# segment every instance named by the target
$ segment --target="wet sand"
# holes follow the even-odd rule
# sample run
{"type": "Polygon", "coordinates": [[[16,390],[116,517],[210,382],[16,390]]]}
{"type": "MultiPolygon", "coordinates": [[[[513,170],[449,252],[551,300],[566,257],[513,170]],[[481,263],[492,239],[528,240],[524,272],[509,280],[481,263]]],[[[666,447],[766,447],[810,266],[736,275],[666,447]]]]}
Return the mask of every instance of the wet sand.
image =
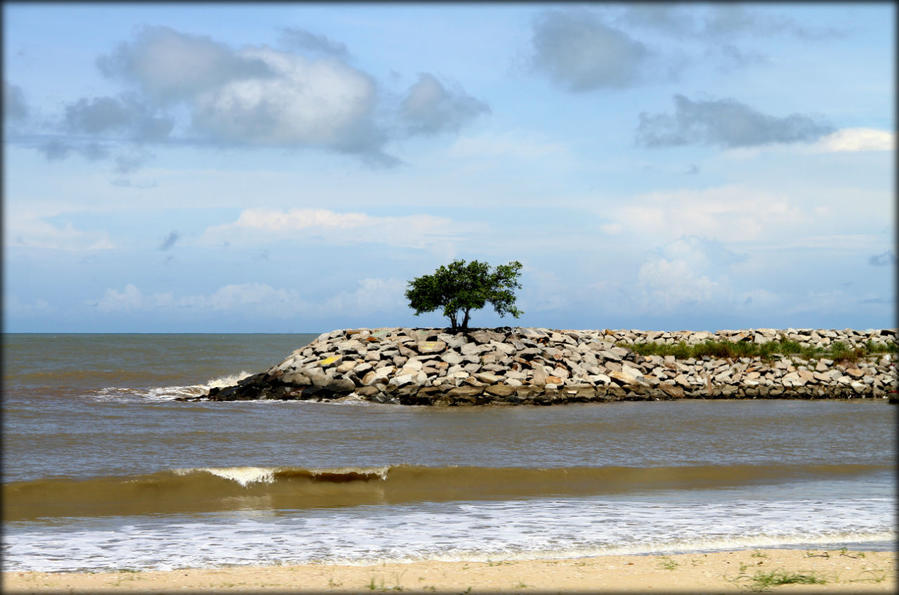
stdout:
{"type": "Polygon", "coordinates": [[[751,590],[793,591],[831,593],[896,592],[896,552],[768,549],[669,555],[620,555],[554,560],[499,560],[487,562],[450,562],[428,561],[357,566],[322,564],[285,566],[236,567],[163,571],[78,573],[2,572],[4,593],[65,591],[70,592],[120,591],[159,592],[224,591],[323,592],[485,593],[552,592],[673,592],[728,593],[751,590]]]}

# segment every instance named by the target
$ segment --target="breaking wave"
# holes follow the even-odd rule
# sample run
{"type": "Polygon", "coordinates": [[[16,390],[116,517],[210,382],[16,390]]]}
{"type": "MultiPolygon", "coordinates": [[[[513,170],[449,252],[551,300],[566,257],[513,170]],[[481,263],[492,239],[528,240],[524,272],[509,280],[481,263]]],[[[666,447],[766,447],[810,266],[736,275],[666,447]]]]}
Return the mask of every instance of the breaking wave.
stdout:
{"type": "Polygon", "coordinates": [[[796,465],[737,465],[729,466],[525,468],[513,467],[431,467],[407,465],[310,469],[299,467],[237,467],[176,469],[131,476],[82,479],[56,478],[3,484],[4,521],[31,520],[47,517],[64,517],[188,513],[233,510],[277,510],[425,502],[516,499],[538,497],[569,497],[622,494],[650,491],[708,489],[824,479],[842,479],[892,471],[889,465],[836,464],[796,465]]]}
{"type": "Polygon", "coordinates": [[[201,396],[205,394],[212,388],[220,388],[233,385],[252,374],[242,370],[239,374],[228,375],[211,379],[204,384],[177,386],[179,385],[147,388],[113,387],[102,388],[88,396],[100,400],[123,400],[131,399],[165,401],[170,401],[180,398],[201,396]]]}

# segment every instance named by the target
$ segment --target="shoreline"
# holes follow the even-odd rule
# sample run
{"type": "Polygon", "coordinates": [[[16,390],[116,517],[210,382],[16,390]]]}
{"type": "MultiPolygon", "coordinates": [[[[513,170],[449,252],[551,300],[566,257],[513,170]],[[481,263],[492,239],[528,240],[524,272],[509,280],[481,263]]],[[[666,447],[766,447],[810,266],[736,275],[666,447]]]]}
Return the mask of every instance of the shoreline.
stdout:
{"type": "Polygon", "coordinates": [[[415,593],[580,592],[644,592],[648,590],[717,593],[730,593],[756,589],[837,593],[896,592],[896,551],[871,551],[860,549],[754,549],[701,553],[609,555],[566,559],[500,560],[484,562],[444,561],[388,562],[370,565],[312,564],[134,571],[125,569],[111,572],[65,572],[55,573],[4,571],[2,577],[3,593],[27,592],[165,591],[198,591],[349,592],[396,591],[415,593]]]}

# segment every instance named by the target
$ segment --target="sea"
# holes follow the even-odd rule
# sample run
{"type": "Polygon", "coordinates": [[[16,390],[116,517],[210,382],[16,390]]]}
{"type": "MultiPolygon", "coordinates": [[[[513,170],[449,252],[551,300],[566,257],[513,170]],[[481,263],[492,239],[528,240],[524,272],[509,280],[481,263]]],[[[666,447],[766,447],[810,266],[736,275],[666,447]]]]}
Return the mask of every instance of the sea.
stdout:
{"type": "Polygon", "coordinates": [[[530,406],[436,408],[351,402],[177,402],[267,368],[317,336],[313,334],[4,334],[3,339],[2,457],[3,571],[99,571],[319,563],[365,564],[429,559],[481,561],[772,548],[896,550],[896,407],[883,400],[690,400],[530,406]]]}

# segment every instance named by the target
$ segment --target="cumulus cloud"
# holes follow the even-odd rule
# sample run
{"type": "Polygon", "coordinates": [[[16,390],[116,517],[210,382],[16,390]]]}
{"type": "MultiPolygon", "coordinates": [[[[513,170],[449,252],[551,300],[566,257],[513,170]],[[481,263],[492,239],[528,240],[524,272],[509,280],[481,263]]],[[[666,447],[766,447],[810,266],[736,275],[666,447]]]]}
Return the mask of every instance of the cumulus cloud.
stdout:
{"type": "Polygon", "coordinates": [[[304,50],[313,51],[343,59],[347,58],[349,53],[345,44],[330,39],[324,35],[316,34],[300,28],[291,27],[282,29],[281,42],[288,47],[304,50]]]}
{"type": "Polygon", "coordinates": [[[332,61],[313,61],[304,57],[263,48],[245,50],[242,54],[266,65],[269,76],[235,79],[197,96],[193,109],[193,125],[211,138],[225,143],[286,146],[316,146],[352,152],[378,152],[385,139],[372,120],[376,86],[369,76],[340,62],[332,61]]]}
{"type": "Polygon", "coordinates": [[[402,103],[400,114],[410,132],[420,134],[434,134],[446,131],[456,131],[480,114],[490,112],[490,108],[484,103],[470,96],[460,89],[451,92],[431,74],[421,73],[418,80],[409,90],[402,103]]]}
{"type": "Polygon", "coordinates": [[[322,314],[343,313],[347,312],[360,313],[367,313],[392,310],[406,302],[404,294],[408,284],[403,280],[392,278],[385,279],[379,278],[366,278],[360,280],[354,290],[340,292],[322,304],[322,314]]]}
{"type": "Polygon", "coordinates": [[[730,43],[725,43],[721,44],[715,44],[705,51],[706,58],[718,59],[720,71],[729,71],[756,65],[765,64],[770,61],[766,55],[754,51],[742,49],[730,43]]]}
{"type": "Polygon", "coordinates": [[[374,243],[413,248],[427,248],[444,245],[448,242],[461,239],[479,227],[475,225],[464,226],[445,218],[426,215],[412,215],[393,217],[372,216],[362,213],[341,213],[324,209],[295,209],[284,211],[260,208],[244,210],[235,222],[208,228],[202,236],[202,240],[217,245],[223,240],[256,243],[277,240],[294,240],[298,241],[312,239],[338,244],[374,243]]]}
{"type": "Polygon", "coordinates": [[[637,143],[649,147],[678,146],[692,144],[706,144],[723,146],[729,148],[757,146],[774,143],[789,143],[814,141],[833,131],[832,127],[801,114],[793,114],[783,117],[769,116],[733,99],[693,101],[681,95],[674,95],[675,114],[640,114],[636,137],[637,143]]]}
{"type": "Polygon", "coordinates": [[[681,259],[670,259],[662,257],[643,263],[638,272],[638,281],[641,287],[648,292],[651,302],[663,310],[668,310],[686,303],[693,304],[710,301],[717,297],[721,289],[721,285],[707,276],[697,272],[689,263],[681,259]]]}
{"type": "Polygon", "coordinates": [[[122,174],[129,173],[135,171],[152,158],[153,153],[141,147],[136,147],[132,146],[124,149],[117,153],[114,159],[116,172],[122,174]]]}
{"type": "Polygon", "coordinates": [[[134,41],[121,43],[112,53],[99,56],[97,66],[104,75],[135,84],[148,97],[160,103],[168,103],[188,98],[235,80],[270,76],[267,65],[252,56],[246,56],[234,51],[226,45],[215,41],[208,37],[182,33],[165,26],[146,26],[139,31],[134,41]]]}
{"type": "Polygon", "coordinates": [[[788,196],[758,191],[733,185],[699,190],[685,190],[650,193],[633,197],[628,203],[604,212],[604,216],[612,218],[609,224],[629,233],[653,237],[670,238],[694,235],[712,239],[735,241],[750,241],[791,229],[809,220],[811,215],[792,202],[788,196]]]}
{"type": "Polygon", "coordinates": [[[877,151],[895,151],[896,145],[896,140],[894,132],[867,128],[849,128],[839,130],[821,138],[813,149],[823,152],[854,152],[877,151]]]}
{"type": "Polygon", "coordinates": [[[404,281],[392,278],[385,279],[367,278],[359,281],[356,287],[339,292],[324,300],[307,300],[298,290],[273,287],[269,284],[256,282],[225,285],[208,294],[177,295],[172,292],[145,293],[133,284],[127,284],[120,290],[109,287],[100,299],[90,304],[101,312],[112,313],[152,311],[192,310],[198,312],[244,312],[271,318],[286,318],[300,315],[317,316],[352,313],[363,314],[390,310],[403,302],[403,295],[406,285],[404,281]]]}
{"type": "Polygon", "coordinates": [[[534,52],[533,64],[536,69],[546,75],[555,83],[576,93],[604,88],[621,88],[633,86],[641,80],[650,55],[649,49],[643,44],[620,30],[607,25],[594,14],[583,10],[544,12],[534,23],[532,40],[534,52]]]}
{"type": "Polygon", "coordinates": [[[11,84],[4,80],[3,85],[3,114],[4,122],[18,122],[26,119],[28,115],[28,107],[22,90],[19,86],[11,84]]]}
{"type": "Polygon", "coordinates": [[[717,38],[744,34],[755,36],[787,35],[807,39],[821,39],[840,36],[843,32],[833,28],[818,28],[801,25],[791,18],[769,13],[756,7],[749,10],[744,6],[737,4],[710,5],[701,30],[700,35],[717,38]]]}
{"type": "Polygon", "coordinates": [[[7,247],[12,248],[48,249],[70,252],[89,252],[110,250],[115,247],[106,232],[90,232],[77,229],[70,222],[60,226],[48,221],[40,214],[8,210],[5,214],[5,227],[7,232],[4,236],[4,242],[7,247]]]}
{"type": "Polygon", "coordinates": [[[158,116],[149,108],[133,97],[114,98],[110,97],[95,97],[91,99],[83,98],[66,106],[64,125],[69,131],[77,133],[95,134],[122,133],[138,141],[152,141],[164,139],[171,133],[175,121],[169,116],[158,116]]]}
{"type": "Polygon", "coordinates": [[[180,238],[180,234],[176,231],[171,231],[162,241],[158,248],[159,250],[164,251],[171,249],[180,238]]]}
{"type": "Polygon", "coordinates": [[[677,35],[693,34],[695,26],[693,16],[684,10],[682,6],[662,3],[642,4],[635,3],[625,6],[616,21],[626,24],[659,30],[666,33],[677,35]]]}
{"type": "Polygon", "coordinates": [[[744,286],[748,279],[733,279],[734,266],[747,260],[746,255],[733,252],[719,241],[697,236],[682,236],[658,247],[640,266],[637,272],[638,297],[628,305],[629,309],[638,304],[645,312],[655,315],[679,310],[693,314],[698,307],[727,311],[735,309],[744,310],[774,307],[780,300],[779,296],[763,288],[741,288],[740,280],[744,286]]]}
{"type": "MultiPolygon", "coordinates": [[[[309,148],[354,155],[370,165],[387,166],[400,163],[383,148],[393,138],[458,130],[489,107],[458,88],[447,87],[428,74],[422,75],[399,106],[383,102],[377,82],[367,73],[348,64],[345,44],[298,28],[283,29],[281,50],[262,45],[234,48],[209,37],[184,33],[164,26],[144,26],[133,37],[97,59],[96,64],[103,75],[124,86],[120,95],[81,98],[67,104],[53,140],[39,149],[50,159],[62,159],[77,152],[89,158],[113,158],[117,172],[133,171],[152,155],[144,148],[162,143],[235,148],[273,147],[293,149],[309,148]],[[103,146],[103,153],[90,150],[90,145],[103,146]]],[[[6,84],[4,93],[15,108],[16,87],[6,84]]]]}
{"type": "Polygon", "coordinates": [[[705,46],[704,56],[692,58],[707,64],[711,59],[715,62],[719,71],[725,72],[770,62],[765,54],[737,46],[744,39],[756,41],[760,38],[773,36],[790,37],[806,40],[824,40],[843,35],[844,32],[831,28],[819,28],[808,26],[793,19],[757,5],[746,7],[741,5],[725,4],[702,7],[662,3],[647,3],[612,7],[604,10],[609,16],[610,22],[629,31],[635,29],[670,37],[680,41],[685,40],[705,46]]]}
{"type": "MultiPolygon", "coordinates": [[[[324,57],[315,58],[263,46],[234,49],[209,38],[182,33],[166,27],[146,27],[133,42],[122,43],[115,51],[97,61],[104,74],[134,84],[154,105],[185,104],[190,115],[192,129],[200,140],[222,146],[310,147],[355,154],[374,164],[389,165],[398,161],[384,153],[383,145],[389,140],[385,125],[376,121],[377,86],[372,77],[346,63],[347,50],[343,44],[299,28],[287,28],[282,31],[282,43],[291,48],[311,51],[324,57]]],[[[421,75],[419,82],[411,88],[397,116],[409,132],[425,134],[457,130],[488,107],[460,90],[450,91],[430,75],[421,75]]],[[[85,105],[106,116],[101,122],[125,120],[123,106],[106,101],[101,106],[85,105]]],[[[131,121],[142,114],[132,108],[131,121]]]]}
{"type": "Polygon", "coordinates": [[[95,142],[81,143],[72,143],[62,140],[54,138],[42,143],[37,146],[37,150],[44,155],[48,161],[52,161],[65,159],[71,154],[77,154],[91,161],[95,161],[107,158],[109,155],[109,149],[101,144],[95,142]]]}
{"type": "Polygon", "coordinates": [[[56,311],[57,309],[44,299],[38,298],[33,301],[23,301],[14,295],[5,300],[4,307],[5,314],[10,317],[14,316],[29,317],[43,317],[56,311]]]}
{"type": "Polygon", "coordinates": [[[895,265],[897,261],[895,254],[891,249],[880,254],[870,256],[868,260],[869,264],[875,266],[891,266],[895,265]]]}
{"type": "Polygon", "coordinates": [[[725,249],[720,243],[696,237],[682,237],[661,247],[655,255],[641,265],[638,271],[638,283],[644,293],[644,297],[650,303],[662,310],[669,310],[685,305],[697,305],[705,302],[718,301],[729,293],[726,279],[715,279],[729,263],[740,260],[739,256],[725,249]]]}
{"type": "Polygon", "coordinates": [[[120,291],[113,289],[107,289],[103,297],[96,303],[96,307],[102,312],[131,311],[145,307],[145,300],[143,294],[132,284],[128,284],[120,291]]]}
{"type": "Polygon", "coordinates": [[[171,292],[160,292],[145,294],[133,284],[127,284],[121,291],[113,288],[107,289],[102,298],[93,304],[101,312],[122,312],[185,309],[186,308],[204,311],[223,311],[241,309],[259,309],[274,314],[279,312],[287,314],[284,309],[299,301],[299,295],[294,290],[275,289],[264,283],[246,283],[244,284],[229,284],[208,295],[190,295],[177,297],[171,292]]]}
{"type": "Polygon", "coordinates": [[[821,40],[843,35],[844,31],[831,28],[814,27],[777,13],[778,7],[772,10],[765,6],[755,5],[748,6],[734,3],[713,4],[702,6],[652,2],[654,3],[633,3],[607,10],[617,24],[633,26],[653,30],[658,33],[710,42],[720,42],[723,38],[732,39],[737,36],[758,37],[786,36],[809,40],[821,40]]]}

